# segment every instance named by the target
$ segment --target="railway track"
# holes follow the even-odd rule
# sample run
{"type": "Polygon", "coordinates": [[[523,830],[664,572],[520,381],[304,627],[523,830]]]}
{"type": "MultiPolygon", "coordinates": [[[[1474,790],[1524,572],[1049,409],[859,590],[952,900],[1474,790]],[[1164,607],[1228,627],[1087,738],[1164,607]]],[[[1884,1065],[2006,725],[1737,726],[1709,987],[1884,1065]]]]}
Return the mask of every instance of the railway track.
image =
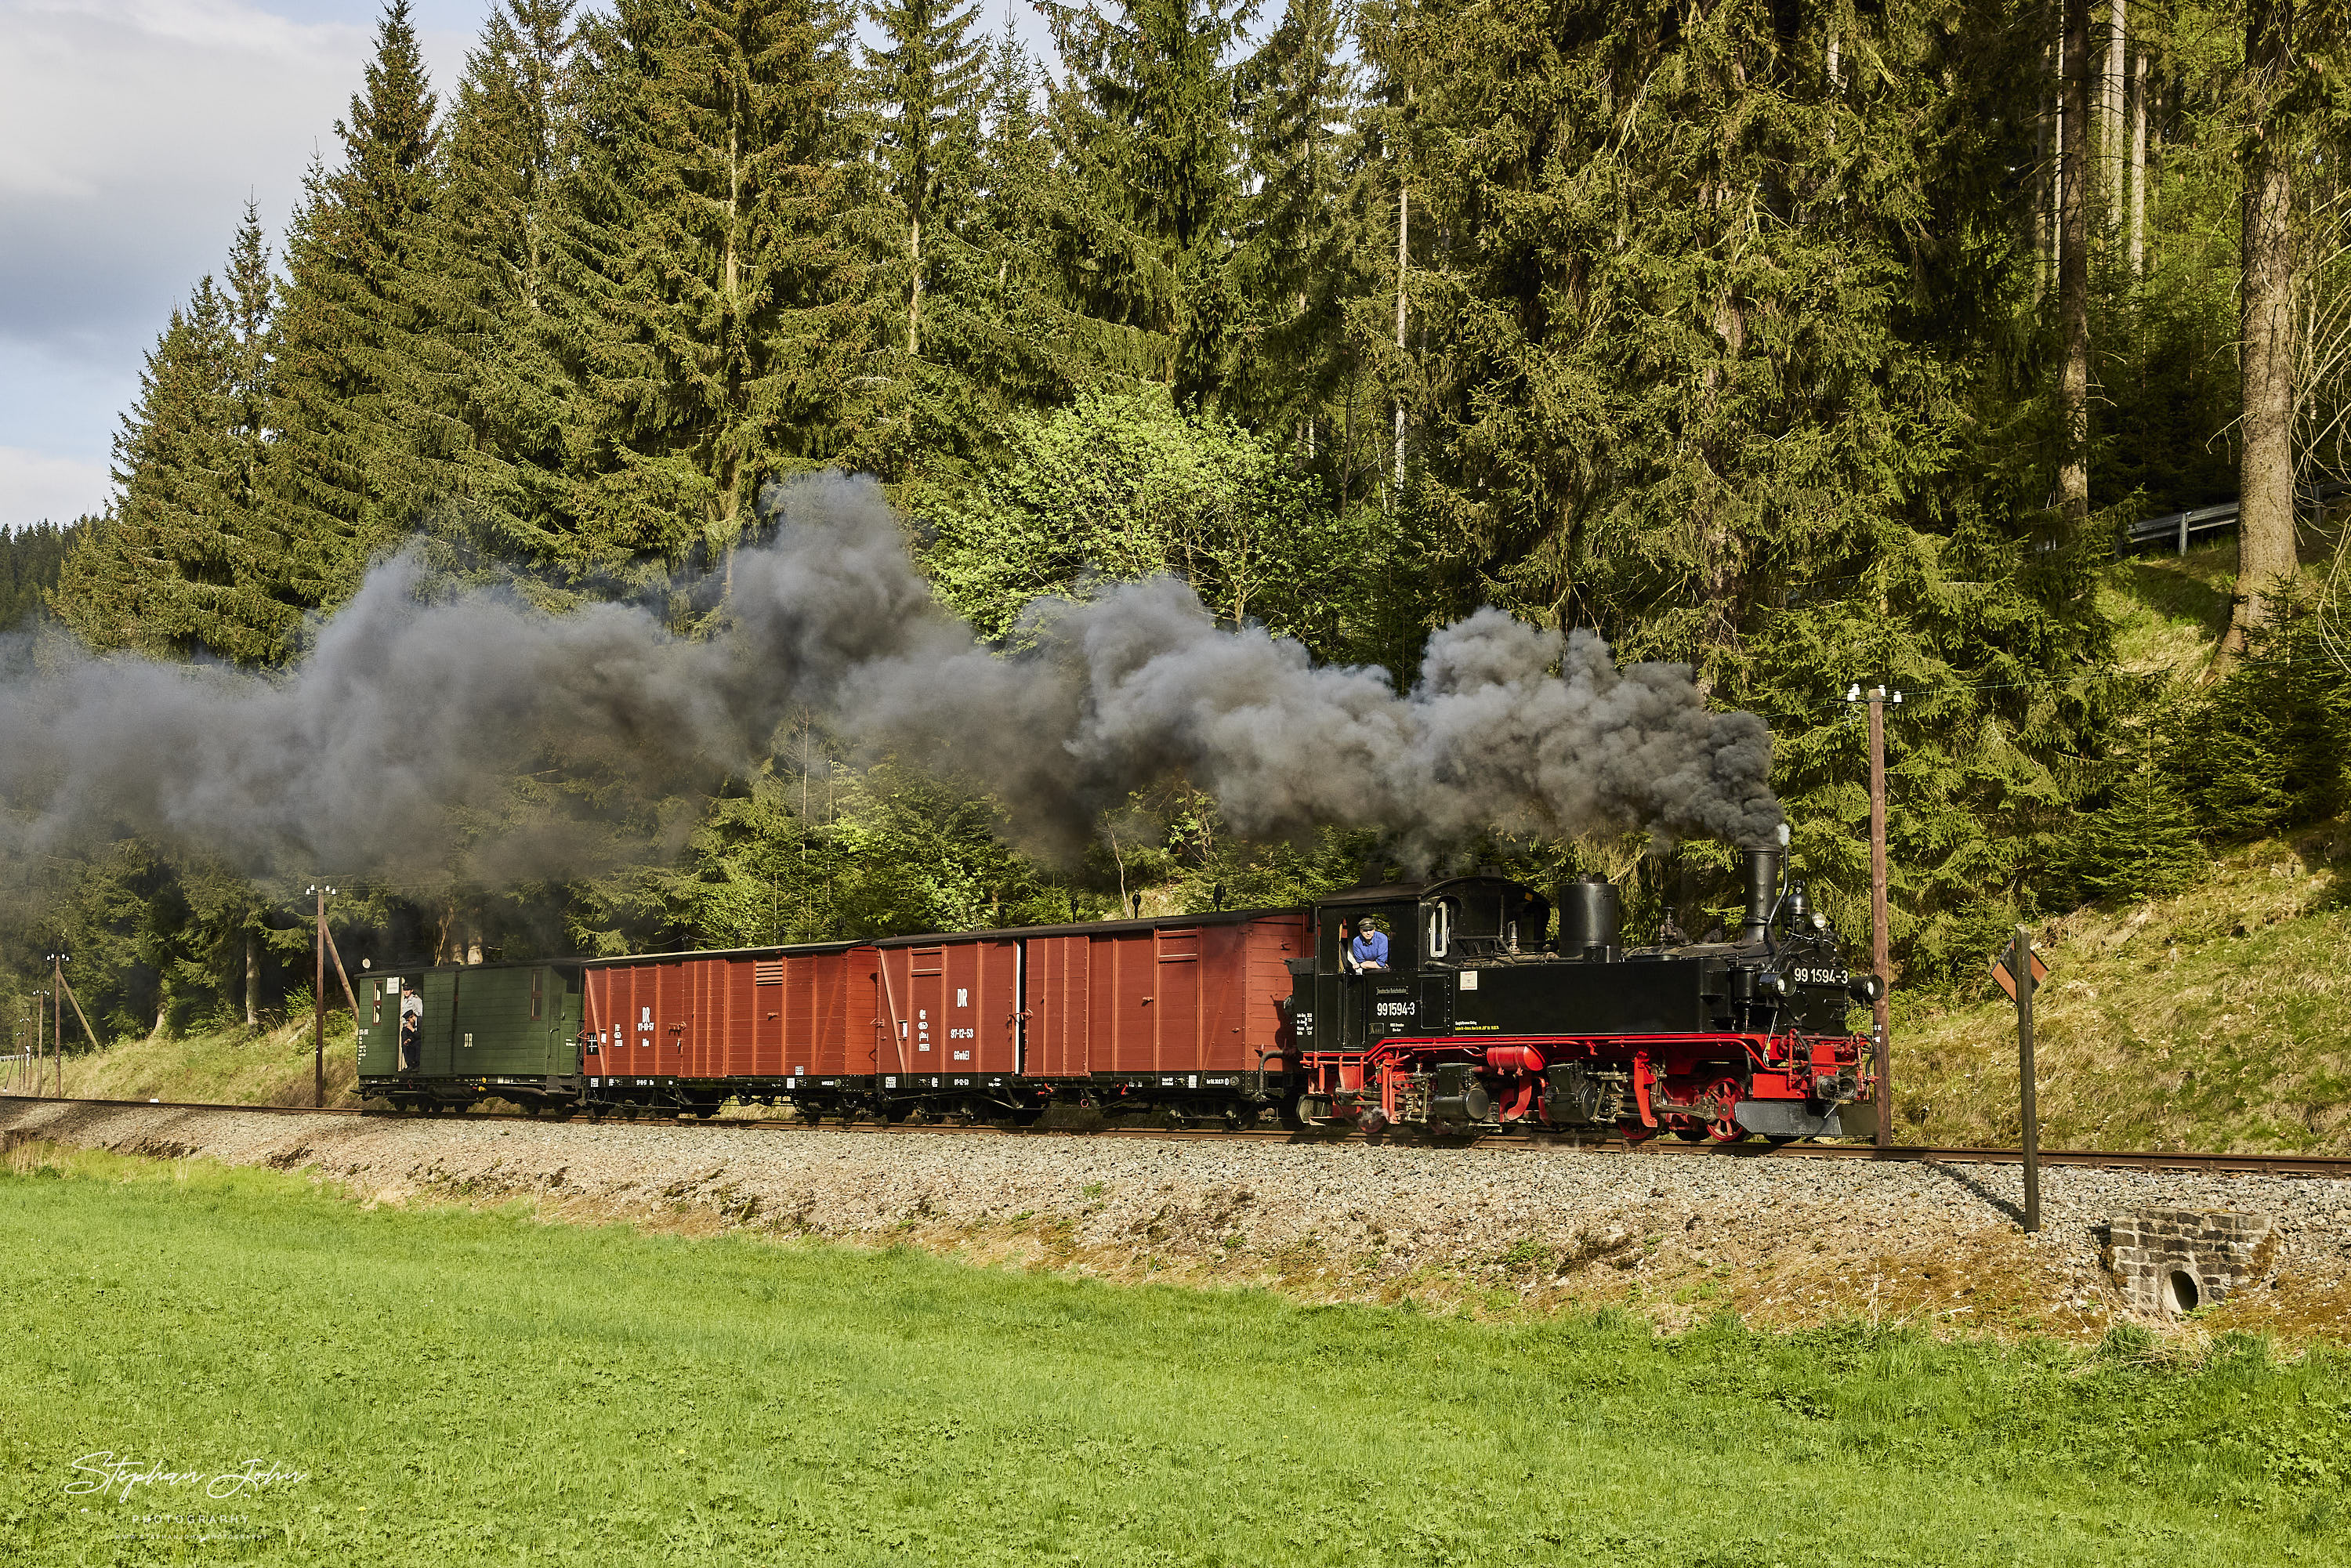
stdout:
{"type": "MultiPolygon", "coordinates": [[[[1567,1135],[1494,1134],[1452,1138],[1413,1138],[1303,1132],[1278,1128],[1233,1130],[1106,1126],[1007,1127],[982,1124],[878,1124],[724,1118],[686,1123],[698,1128],[785,1134],[826,1131],[882,1137],[937,1134],[1031,1138],[1137,1139],[1165,1142],[1270,1143],[1312,1145],[1369,1141],[1389,1145],[1503,1152],[1563,1150],[1639,1158],[1762,1160],[1822,1159],[1899,1164],[2004,1165],[2022,1163],[2018,1149],[1822,1144],[1710,1145],[1659,1141],[1633,1145],[1616,1138],[1582,1139],[1567,1135]]],[[[2351,1178],[2351,1156],[2043,1149],[2038,1156],[2043,1166],[2341,1179],[2351,1178]]],[[[98,1108],[147,1108],[287,1116],[391,1117],[390,1113],[356,1108],[323,1108],[84,1098],[55,1099],[7,1094],[0,1103],[55,1103],[98,1108]]],[[[516,1113],[466,1112],[430,1120],[544,1122],[551,1119],[516,1113]]],[[[614,1124],[667,1124],[641,1119],[614,1124]]]]}

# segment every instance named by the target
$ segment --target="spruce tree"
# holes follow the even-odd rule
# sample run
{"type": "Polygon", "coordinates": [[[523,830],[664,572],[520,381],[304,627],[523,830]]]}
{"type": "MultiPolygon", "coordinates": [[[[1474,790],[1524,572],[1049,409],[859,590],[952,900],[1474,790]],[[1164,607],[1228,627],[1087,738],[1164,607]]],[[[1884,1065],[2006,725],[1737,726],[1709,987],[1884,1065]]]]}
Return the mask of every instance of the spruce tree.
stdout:
{"type": "Polygon", "coordinates": [[[282,658],[300,614],[286,599],[286,538],[274,523],[264,479],[272,392],[271,300],[274,284],[256,213],[250,202],[229,262],[230,292],[223,292],[208,275],[172,319],[147,360],[139,404],[125,416],[115,444],[117,501],[109,517],[85,531],[62,570],[57,599],[61,617],[94,646],[183,656],[200,652],[249,664],[282,658]]]}
{"type": "Polygon", "coordinates": [[[2296,594],[2286,591],[2266,596],[2245,654],[2191,712],[2182,771],[2204,824],[2222,839],[2250,839],[2338,814],[2351,802],[2351,692],[2346,691],[2341,668],[2322,644],[2320,623],[2296,594]]]}
{"type": "Polygon", "coordinates": [[[333,604],[353,591],[368,559],[421,524],[430,477],[415,456],[411,411],[419,397],[415,315],[407,276],[427,235],[435,200],[434,98],[429,89],[407,0],[391,0],[378,27],[375,52],[346,120],[334,126],[344,152],[340,167],[313,164],[287,246],[288,284],[278,319],[278,438],[273,448],[273,491],[292,542],[289,563],[292,591],[306,604],[333,604]]]}
{"type": "Polygon", "coordinates": [[[2094,549],[2034,537],[2050,470],[2010,464],[1978,399],[2010,400],[2031,368],[1995,357],[2011,340],[1995,328],[2030,268],[2024,195],[2004,172],[2030,157],[2036,33],[1991,5],[1934,19],[1914,11],[1657,10],[1609,0],[1556,0],[1501,10],[1441,0],[1366,45],[1371,97],[1391,109],[1385,154],[1412,177],[1405,390],[1414,402],[1407,516],[1465,568],[1424,612],[1458,613],[1488,598],[1552,624],[1595,626],[1624,656],[1687,661],[1718,701],[1764,712],[1782,730],[1775,773],[1808,861],[1832,888],[1860,882],[1863,757],[1854,727],[1822,723],[1848,685],[1886,683],[1912,694],[1894,722],[1896,852],[1913,957],[1930,969],[1960,963],[2012,915],[2074,821],[2068,759],[2095,747],[2112,703],[2096,679],[2108,635],[2089,598],[2094,549]],[[1995,215],[1981,231],[1956,231],[1928,215],[1961,207],[1995,215]]]}
{"type": "Polygon", "coordinates": [[[972,377],[998,401],[1015,409],[1058,404],[1096,377],[1098,359],[1089,343],[1091,326],[1073,308],[1062,258],[1076,229],[1074,193],[1069,172],[1055,157],[1050,120],[1041,103],[1050,84],[1042,67],[1008,26],[989,54],[983,85],[983,129],[976,173],[976,211],[970,229],[970,264],[976,267],[972,377]]]}
{"type": "Polygon", "coordinates": [[[0,533],[0,632],[24,630],[50,615],[50,602],[65,559],[80,538],[96,526],[96,520],[87,517],[63,526],[47,520],[0,533]]]}
{"type": "Polygon", "coordinates": [[[728,549],[754,522],[760,488],[778,476],[830,464],[856,444],[875,336],[868,264],[852,226],[865,196],[842,95],[849,78],[844,20],[814,0],[628,0],[585,29],[587,116],[567,258],[582,307],[579,360],[583,479],[575,492],[584,547],[606,561],[728,549]]]}
{"type": "Polygon", "coordinates": [[[1344,40],[1340,7],[1331,0],[1290,0],[1280,21],[1239,73],[1248,167],[1253,187],[1246,201],[1234,272],[1241,304],[1232,401],[1251,416],[1293,435],[1302,448],[1316,454],[1328,444],[1326,409],[1352,361],[1344,340],[1343,308],[1350,295],[1369,286],[1354,267],[1348,222],[1345,121],[1352,88],[1352,67],[1341,57],[1344,40]]]}
{"type": "Polygon", "coordinates": [[[503,550],[546,561],[564,559],[570,526],[571,458],[566,437],[574,387],[563,354],[573,304],[561,281],[566,162],[574,118],[574,0],[507,0],[488,20],[456,90],[442,141],[442,194],[405,279],[421,330],[414,345],[419,396],[411,411],[408,443],[420,466],[420,486],[442,523],[503,550]]]}
{"type": "Polygon", "coordinates": [[[979,7],[955,0],[867,0],[862,12],[881,37],[881,47],[865,47],[864,89],[873,118],[873,142],[889,261],[876,275],[881,295],[893,308],[883,329],[888,383],[861,455],[887,477],[947,468],[985,441],[991,417],[969,372],[987,357],[986,332],[973,309],[986,265],[971,245],[987,51],[985,39],[972,32],[979,7]]]}
{"type": "Polygon", "coordinates": [[[970,185],[986,44],[971,33],[979,7],[955,0],[866,0],[862,13],[881,35],[883,47],[865,49],[867,82],[879,119],[875,154],[883,171],[883,193],[893,212],[898,264],[886,274],[892,295],[904,300],[903,332],[893,336],[908,358],[923,358],[924,305],[938,271],[935,258],[925,266],[926,234],[936,249],[955,237],[950,226],[970,185]]]}
{"type": "Polygon", "coordinates": [[[2140,898],[2162,896],[2193,884],[2209,858],[2199,839],[2194,816],[2155,724],[2150,722],[2126,742],[2109,764],[2105,803],[2083,816],[2070,850],[2070,869],[2084,895],[2094,898],[2140,898]]]}
{"type": "Polygon", "coordinates": [[[1243,193],[1237,123],[1235,52],[1255,11],[1254,0],[1122,0],[1114,14],[1056,3],[1045,8],[1067,75],[1054,95],[1059,151],[1081,194],[1064,260],[1069,287],[1079,308],[1099,326],[1096,336],[1107,366],[1164,381],[1186,406],[1217,399],[1230,375],[1237,301],[1231,267],[1243,193]]]}

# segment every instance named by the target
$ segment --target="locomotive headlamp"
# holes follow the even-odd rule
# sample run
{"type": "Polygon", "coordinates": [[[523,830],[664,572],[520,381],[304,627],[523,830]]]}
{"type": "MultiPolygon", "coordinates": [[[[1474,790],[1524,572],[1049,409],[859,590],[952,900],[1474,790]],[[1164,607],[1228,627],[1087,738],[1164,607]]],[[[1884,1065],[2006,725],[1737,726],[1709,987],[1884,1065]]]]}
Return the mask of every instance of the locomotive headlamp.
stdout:
{"type": "Polygon", "coordinates": [[[1824,932],[1828,929],[1829,923],[1823,912],[1814,911],[1811,916],[1812,925],[1816,931],[1824,932]]]}

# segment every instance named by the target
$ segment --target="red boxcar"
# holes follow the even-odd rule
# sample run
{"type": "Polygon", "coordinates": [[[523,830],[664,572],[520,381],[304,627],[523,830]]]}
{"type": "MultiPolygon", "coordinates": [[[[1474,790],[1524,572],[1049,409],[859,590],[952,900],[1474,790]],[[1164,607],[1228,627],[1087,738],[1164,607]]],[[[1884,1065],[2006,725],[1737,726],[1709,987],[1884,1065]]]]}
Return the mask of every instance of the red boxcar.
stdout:
{"type": "Polygon", "coordinates": [[[1283,1006],[1292,986],[1285,961],[1312,953],[1306,916],[1285,912],[1241,916],[1196,916],[1028,936],[1028,1076],[1039,1078],[1164,1075],[1257,1071],[1264,1053],[1280,1053],[1288,1040],[1283,1006]]]}
{"type": "Polygon", "coordinates": [[[586,972],[586,1024],[594,1048],[587,1075],[730,1087],[744,1081],[807,1076],[870,1075],[873,1071],[872,947],[844,944],[624,958],[590,964],[586,972]]]}

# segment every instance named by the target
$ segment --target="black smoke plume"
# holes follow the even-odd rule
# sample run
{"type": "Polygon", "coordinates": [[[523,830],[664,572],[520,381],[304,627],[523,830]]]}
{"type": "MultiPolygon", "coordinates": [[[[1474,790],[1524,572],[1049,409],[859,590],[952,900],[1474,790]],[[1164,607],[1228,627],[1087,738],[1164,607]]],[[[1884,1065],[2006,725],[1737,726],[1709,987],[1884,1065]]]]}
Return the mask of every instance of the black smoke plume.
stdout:
{"type": "Polygon", "coordinates": [[[0,842],[13,854],[126,831],[218,856],[253,873],[458,869],[481,879],[549,876],[582,870],[652,831],[661,802],[754,770],[784,724],[810,714],[862,744],[970,779],[1002,801],[1017,839],[1048,854],[1069,855],[1133,789],[1179,776],[1215,800],[1231,829],[1249,837],[1296,836],[1321,825],[1375,828],[1424,861],[1484,830],[1552,835],[1645,827],[1663,836],[1763,841],[1782,820],[1767,782],[1770,734],[1752,715],[1710,713],[1682,665],[1615,666],[1598,637],[1539,631],[1488,608],[1433,635],[1415,685],[1400,696],[1381,670],[1314,665],[1298,643],[1216,624],[1186,585],[1165,578],[1031,606],[1017,653],[992,650],[939,605],[914,567],[878,486],[834,476],[772,490],[773,539],[738,550],[716,633],[681,638],[644,607],[607,603],[554,615],[497,590],[431,598],[413,558],[380,566],[289,670],[272,676],[147,660],[13,650],[0,674],[0,842]]]}

